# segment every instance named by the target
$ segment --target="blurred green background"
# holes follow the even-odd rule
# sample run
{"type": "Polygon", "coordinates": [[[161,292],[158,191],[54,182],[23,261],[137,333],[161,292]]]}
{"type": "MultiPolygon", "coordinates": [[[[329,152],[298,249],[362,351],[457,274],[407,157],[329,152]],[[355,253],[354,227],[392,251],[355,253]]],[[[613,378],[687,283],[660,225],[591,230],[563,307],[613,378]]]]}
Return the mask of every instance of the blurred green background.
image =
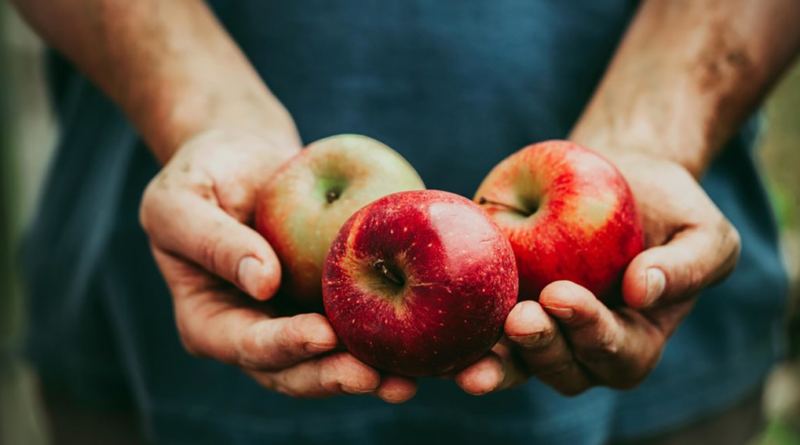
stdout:
{"type": "Polygon", "coordinates": [[[12,11],[8,3],[0,1],[0,445],[35,445],[47,443],[47,426],[41,414],[34,375],[17,359],[21,341],[23,301],[16,275],[16,260],[20,236],[33,211],[41,180],[46,170],[56,133],[54,123],[47,107],[46,93],[42,86],[41,44],[12,11]]]}
{"type": "Polygon", "coordinates": [[[761,139],[760,155],[767,185],[781,230],[782,247],[786,264],[792,283],[792,296],[787,315],[787,333],[790,339],[789,359],[775,370],[767,386],[765,396],[765,412],[770,422],[759,445],[800,445],[800,64],[796,64],[772,93],[766,104],[767,125],[761,139]]]}
{"type": "MultiPolygon", "coordinates": [[[[16,258],[20,236],[31,216],[57,133],[57,129],[48,108],[43,82],[41,44],[30,30],[25,27],[8,4],[0,1],[0,445],[35,445],[48,443],[48,430],[37,395],[35,376],[18,358],[21,341],[24,305],[16,275],[16,258]]],[[[775,370],[765,393],[765,411],[770,423],[759,441],[760,445],[800,445],[800,314],[797,282],[800,275],[800,66],[796,66],[773,93],[766,105],[767,124],[761,139],[760,154],[767,184],[781,227],[785,258],[794,284],[793,303],[787,315],[788,329],[795,341],[789,359],[775,370]]]]}

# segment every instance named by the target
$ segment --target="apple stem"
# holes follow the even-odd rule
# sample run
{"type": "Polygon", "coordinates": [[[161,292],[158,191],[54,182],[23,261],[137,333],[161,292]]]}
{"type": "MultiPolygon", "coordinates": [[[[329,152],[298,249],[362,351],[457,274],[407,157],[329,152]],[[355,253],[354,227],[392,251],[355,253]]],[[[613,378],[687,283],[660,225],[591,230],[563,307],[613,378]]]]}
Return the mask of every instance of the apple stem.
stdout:
{"type": "Polygon", "coordinates": [[[529,216],[531,213],[508,204],[503,203],[488,199],[484,197],[480,197],[478,200],[478,204],[481,205],[487,204],[494,205],[507,208],[507,209],[525,216],[529,216]]]}
{"type": "Polygon", "coordinates": [[[337,200],[340,196],[339,192],[335,190],[331,190],[327,192],[326,197],[327,203],[332,203],[337,200]]]}
{"type": "Polygon", "coordinates": [[[388,279],[399,286],[401,286],[404,284],[404,280],[389,269],[386,264],[384,260],[381,259],[376,261],[374,265],[375,269],[384,275],[388,279]]]}

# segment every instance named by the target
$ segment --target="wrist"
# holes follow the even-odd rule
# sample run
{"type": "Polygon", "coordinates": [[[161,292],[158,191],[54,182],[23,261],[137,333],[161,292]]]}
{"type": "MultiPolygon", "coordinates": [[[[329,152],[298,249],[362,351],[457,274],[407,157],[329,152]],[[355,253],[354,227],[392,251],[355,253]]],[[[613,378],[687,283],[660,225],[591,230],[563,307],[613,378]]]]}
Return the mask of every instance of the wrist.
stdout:
{"type": "MultiPolygon", "coordinates": [[[[610,124],[605,119],[602,125],[592,122],[593,118],[584,116],[571,132],[569,139],[599,153],[610,160],[615,161],[627,158],[637,158],[650,157],[680,165],[696,178],[700,178],[710,165],[715,151],[702,131],[691,132],[692,125],[683,126],[684,131],[671,130],[666,124],[660,127],[645,120],[628,120],[625,126],[610,124]]],[[[682,128],[676,125],[672,128],[682,128]]]]}
{"type": "Polygon", "coordinates": [[[175,150],[169,163],[180,163],[190,159],[217,159],[217,167],[228,165],[222,169],[232,168],[243,175],[262,179],[271,177],[279,168],[300,151],[301,147],[299,140],[290,134],[274,132],[263,132],[256,134],[232,128],[211,127],[198,132],[190,137],[175,150]]]}
{"type": "Polygon", "coordinates": [[[291,156],[301,148],[302,144],[296,127],[292,118],[278,100],[270,95],[262,101],[226,100],[221,97],[201,97],[188,95],[187,100],[168,101],[167,98],[151,103],[149,107],[141,107],[147,112],[139,119],[131,117],[158,160],[164,165],[189,141],[210,133],[225,134],[232,138],[248,137],[261,140],[268,149],[274,151],[276,156],[287,154],[291,156]]]}

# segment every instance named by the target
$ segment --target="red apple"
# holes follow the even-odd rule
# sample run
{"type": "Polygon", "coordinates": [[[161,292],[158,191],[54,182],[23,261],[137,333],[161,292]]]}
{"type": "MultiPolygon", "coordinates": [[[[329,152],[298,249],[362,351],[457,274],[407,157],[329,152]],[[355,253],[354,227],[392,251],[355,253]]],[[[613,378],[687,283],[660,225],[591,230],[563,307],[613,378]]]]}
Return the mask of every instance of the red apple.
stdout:
{"type": "Polygon", "coordinates": [[[362,208],[347,221],[336,238],[327,257],[323,274],[323,293],[326,313],[334,329],[346,347],[355,357],[381,370],[408,376],[431,376],[460,370],[484,355],[499,340],[505,320],[516,301],[518,292],[518,276],[511,246],[500,230],[477,205],[462,197],[442,191],[413,191],[389,195],[362,208]]]}
{"type": "Polygon", "coordinates": [[[270,181],[258,200],[256,212],[256,229],[273,247],[282,265],[282,279],[281,294],[286,295],[306,309],[322,310],[321,274],[324,259],[333,240],[344,222],[361,207],[378,198],[400,191],[424,189],[424,184],[412,166],[402,157],[384,144],[365,136],[353,135],[340,135],[321,140],[310,145],[283,166],[270,181]]]}
{"type": "Polygon", "coordinates": [[[585,287],[607,303],[619,296],[622,274],[629,263],[643,248],[643,229],[633,196],[625,180],[615,167],[595,152],[568,141],[550,141],[529,146],[508,157],[494,168],[480,186],[475,198],[506,234],[514,250],[519,271],[521,299],[537,299],[544,286],[558,280],[570,280],[585,287]]]}

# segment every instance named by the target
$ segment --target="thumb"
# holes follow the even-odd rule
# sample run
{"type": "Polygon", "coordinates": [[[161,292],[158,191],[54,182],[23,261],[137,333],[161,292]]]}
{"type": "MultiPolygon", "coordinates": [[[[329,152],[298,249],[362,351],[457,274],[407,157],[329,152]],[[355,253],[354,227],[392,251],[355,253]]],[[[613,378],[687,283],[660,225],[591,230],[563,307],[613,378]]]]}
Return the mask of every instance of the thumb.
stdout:
{"type": "Polygon", "coordinates": [[[724,279],[732,272],[738,260],[740,249],[739,234],[724,218],[721,223],[712,226],[690,227],[678,233],[667,244],[649,249],[639,254],[629,265],[623,278],[622,289],[625,302],[631,307],[642,308],[658,305],[685,299],[696,294],[701,290],[724,279]]]}
{"type": "Polygon", "coordinates": [[[274,250],[258,233],[231,216],[211,202],[191,193],[178,191],[172,192],[149,188],[144,197],[140,211],[140,222],[156,247],[194,262],[210,272],[234,284],[243,291],[259,300],[269,299],[277,292],[281,279],[280,265],[274,250]]]}

